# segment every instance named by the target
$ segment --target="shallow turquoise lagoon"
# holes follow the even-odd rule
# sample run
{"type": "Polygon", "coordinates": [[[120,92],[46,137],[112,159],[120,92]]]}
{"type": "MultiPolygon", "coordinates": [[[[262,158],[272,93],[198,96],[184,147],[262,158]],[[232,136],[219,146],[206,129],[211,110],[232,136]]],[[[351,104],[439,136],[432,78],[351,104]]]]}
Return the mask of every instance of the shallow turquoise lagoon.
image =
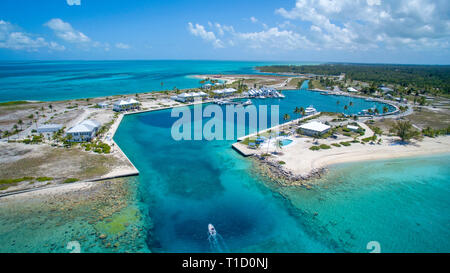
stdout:
{"type": "Polygon", "coordinates": [[[356,252],[369,252],[366,248],[368,242],[373,241],[379,242],[382,252],[450,252],[450,154],[443,155],[409,158],[351,163],[333,166],[330,171],[313,190],[307,191],[300,189],[286,188],[281,191],[292,201],[292,205],[310,217],[310,228],[321,231],[325,237],[347,251],[356,252]]]}
{"type": "Polygon", "coordinates": [[[161,90],[170,90],[177,86],[178,89],[200,87],[199,80],[189,75],[204,74],[253,74],[258,73],[253,67],[260,65],[281,64],[283,63],[232,61],[180,61],[160,60],[158,61],[37,61],[10,62],[4,61],[0,62],[0,102],[19,100],[36,100],[49,101],[86,98],[124,94],[131,94],[161,90]]]}
{"type": "MultiPolygon", "coordinates": [[[[357,172],[362,168],[335,167],[312,191],[295,187],[281,188],[253,172],[251,162],[243,158],[230,148],[233,141],[175,141],[171,138],[170,129],[176,118],[171,118],[169,110],[126,116],[115,136],[116,141],[140,171],[138,199],[148,207],[148,215],[154,223],[154,228],[148,232],[147,244],[152,251],[171,252],[235,251],[262,252],[368,252],[365,247],[369,241],[379,241],[383,251],[448,251],[449,180],[448,165],[450,157],[446,156],[436,160],[424,158],[418,164],[420,169],[413,164],[414,172],[408,173],[411,163],[420,159],[399,160],[393,162],[398,166],[387,171],[384,162],[359,163],[370,171],[357,172]],[[223,239],[218,246],[211,246],[207,234],[207,224],[212,222],[223,239]]],[[[355,103],[349,110],[357,112],[374,104],[361,99],[326,96],[313,92],[302,90],[285,92],[287,98],[283,100],[272,99],[254,100],[254,104],[280,104],[280,117],[285,113],[291,113],[296,106],[306,106],[313,104],[320,111],[339,111],[347,98],[355,103]],[[341,100],[342,105],[337,105],[336,100],[341,100]]]]}

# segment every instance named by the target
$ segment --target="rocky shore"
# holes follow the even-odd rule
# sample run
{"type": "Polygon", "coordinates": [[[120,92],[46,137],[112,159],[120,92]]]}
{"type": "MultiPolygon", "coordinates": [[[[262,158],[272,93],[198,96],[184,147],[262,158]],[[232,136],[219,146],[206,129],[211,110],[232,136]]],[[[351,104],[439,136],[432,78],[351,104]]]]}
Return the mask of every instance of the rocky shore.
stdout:
{"type": "Polygon", "coordinates": [[[321,178],[326,172],[326,168],[315,169],[306,175],[301,175],[295,174],[291,171],[284,169],[282,164],[269,160],[261,155],[255,155],[250,157],[253,161],[254,169],[262,176],[267,178],[281,186],[301,186],[310,189],[313,181],[315,179],[321,178]]]}

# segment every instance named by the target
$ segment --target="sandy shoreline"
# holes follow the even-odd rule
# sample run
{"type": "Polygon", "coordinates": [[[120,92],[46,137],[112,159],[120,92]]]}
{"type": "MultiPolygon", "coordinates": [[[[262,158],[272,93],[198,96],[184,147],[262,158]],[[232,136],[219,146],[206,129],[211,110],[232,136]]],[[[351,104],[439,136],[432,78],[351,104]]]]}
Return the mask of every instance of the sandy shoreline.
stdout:
{"type": "MultiPolygon", "coordinates": [[[[336,164],[352,162],[389,159],[405,157],[411,157],[423,155],[428,155],[450,153],[450,136],[443,136],[435,138],[426,138],[422,141],[415,141],[409,144],[401,145],[397,143],[397,138],[382,136],[383,144],[367,144],[353,143],[348,147],[336,147],[326,150],[313,151],[308,148],[312,145],[307,138],[297,138],[290,148],[284,148],[282,154],[270,157],[270,162],[285,162],[281,168],[297,176],[308,177],[312,173],[336,164]]],[[[321,140],[320,144],[331,144],[332,141],[321,140]]]]}

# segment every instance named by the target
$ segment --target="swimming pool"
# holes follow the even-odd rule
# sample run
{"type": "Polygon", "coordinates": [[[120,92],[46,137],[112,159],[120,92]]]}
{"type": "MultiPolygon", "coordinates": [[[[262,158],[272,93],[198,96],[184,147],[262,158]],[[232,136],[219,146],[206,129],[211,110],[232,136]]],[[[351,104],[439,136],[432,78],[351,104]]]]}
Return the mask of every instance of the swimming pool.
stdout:
{"type": "Polygon", "coordinates": [[[292,143],[293,141],[294,140],[287,139],[283,139],[282,141],[281,139],[282,146],[286,146],[292,143]]]}

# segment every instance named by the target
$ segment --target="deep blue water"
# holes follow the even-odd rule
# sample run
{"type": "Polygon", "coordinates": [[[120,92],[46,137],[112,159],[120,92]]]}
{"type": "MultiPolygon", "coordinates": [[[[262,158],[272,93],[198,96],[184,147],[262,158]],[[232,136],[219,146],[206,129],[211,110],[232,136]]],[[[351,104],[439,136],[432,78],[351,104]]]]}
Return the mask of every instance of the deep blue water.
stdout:
{"type": "MultiPolygon", "coordinates": [[[[176,118],[170,118],[170,110],[126,116],[116,133],[115,140],[140,171],[139,181],[140,187],[139,197],[148,209],[148,214],[154,223],[154,229],[149,233],[148,245],[151,250],[165,252],[193,252],[218,251],[210,248],[207,235],[207,225],[212,222],[222,237],[229,251],[258,252],[318,252],[365,251],[365,244],[351,248],[340,240],[340,234],[328,229],[328,222],[318,222],[312,215],[314,210],[306,208],[296,199],[290,201],[284,197],[296,191],[309,192],[305,189],[291,188],[281,189],[263,179],[253,172],[251,162],[243,158],[230,148],[233,141],[220,140],[208,141],[176,141],[171,138],[170,129],[176,118]]],[[[284,92],[287,98],[283,100],[274,99],[254,100],[254,104],[280,104],[280,117],[287,112],[291,114],[296,105],[306,107],[312,103],[320,111],[340,111],[344,104],[343,99],[352,100],[354,104],[349,111],[356,112],[366,108],[368,103],[361,99],[323,96],[316,92],[303,90],[284,92]],[[337,99],[341,100],[341,104],[337,106],[337,99]]],[[[345,213],[347,206],[339,206],[342,201],[330,198],[322,200],[316,196],[315,205],[325,204],[345,213]]],[[[351,204],[353,198],[350,193],[346,197],[351,204]]],[[[380,212],[384,210],[383,203],[379,202],[380,212]]],[[[358,207],[358,213],[363,213],[364,207],[358,207]]],[[[354,224],[345,222],[349,229],[354,224]]],[[[388,188],[386,193],[391,197],[388,188]]],[[[380,220],[374,217],[373,221],[380,220]]]]}
{"type": "Polygon", "coordinates": [[[173,61],[162,60],[158,61],[48,61],[0,62],[0,102],[19,100],[36,100],[49,101],[84,98],[125,94],[131,94],[161,90],[170,90],[177,86],[178,89],[200,87],[199,80],[188,76],[190,75],[219,73],[228,74],[251,74],[258,73],[254,68],[254,66],[276,64],[272,62],[217,61],[173,61]]]}

